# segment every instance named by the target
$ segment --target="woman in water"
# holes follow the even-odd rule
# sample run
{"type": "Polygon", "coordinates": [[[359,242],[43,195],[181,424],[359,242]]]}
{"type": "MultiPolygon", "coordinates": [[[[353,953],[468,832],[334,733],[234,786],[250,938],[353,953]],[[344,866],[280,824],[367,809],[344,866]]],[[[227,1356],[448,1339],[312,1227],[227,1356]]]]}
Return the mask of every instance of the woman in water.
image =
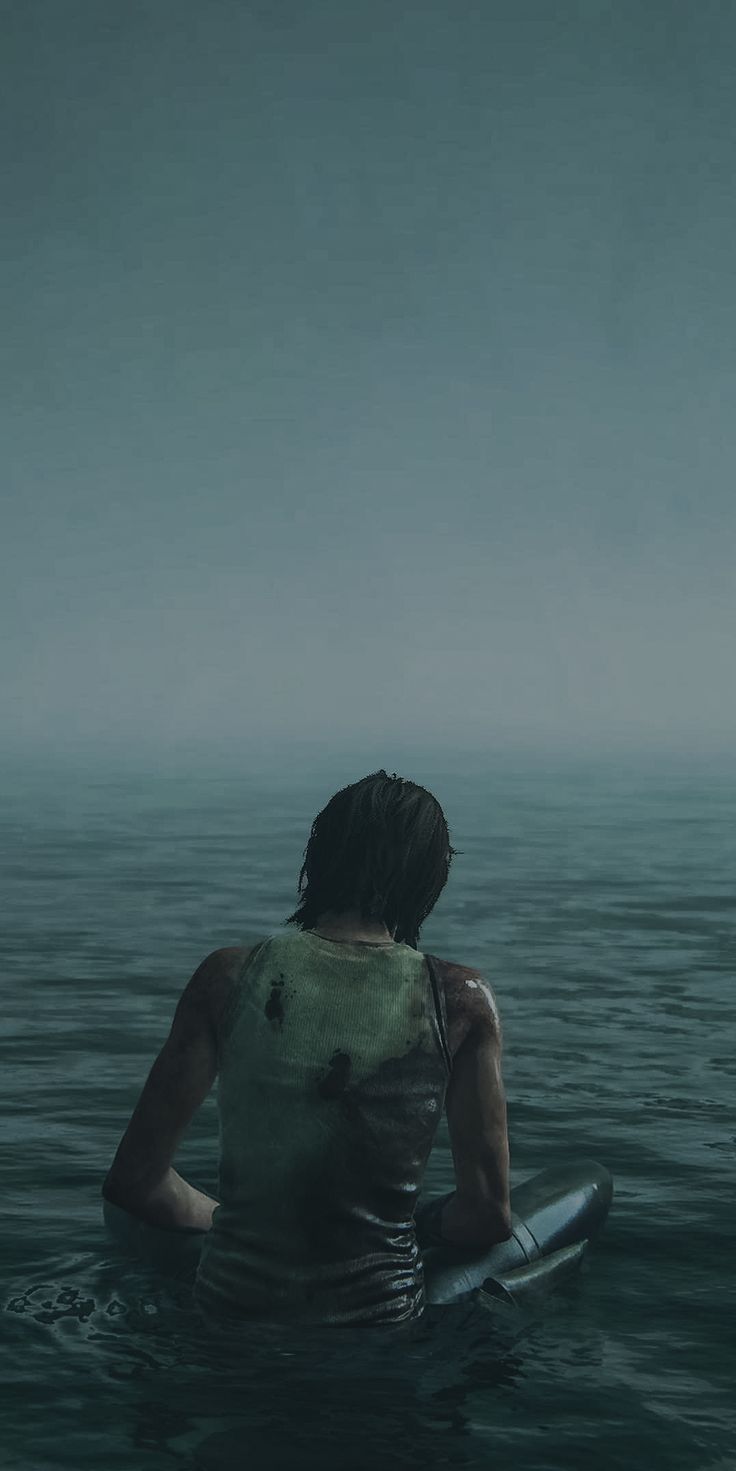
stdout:
{"type": "Polygon", "coordinates": [[[430,791],[381,770],[337,792],[314,820],[299,879],[300,903],[283,928],[252,946],[217,949],[202,962],[179,999],[168,1040],[154,1063],[103,1186],[103,1197],[150,1226],[206,1231],[194,1287],[195,1302],[208,1320],[392,1324],[416,1320],[426,1308],[421,1246],[436,1241],[481,1250],[510,1237],[509,1154],[501,1059],[501,1026],[492,991],[477,970],[421,953],[418,934],[446,883],[453,854],[443,810],[430,791]],[[220,1139],[218,1201],[189,1185],[171,1166],[179,1140],[217,1078],[220,1139]],[[444,1106],[457,1188],[415,1214],[418,1193],[444,1106]]]}

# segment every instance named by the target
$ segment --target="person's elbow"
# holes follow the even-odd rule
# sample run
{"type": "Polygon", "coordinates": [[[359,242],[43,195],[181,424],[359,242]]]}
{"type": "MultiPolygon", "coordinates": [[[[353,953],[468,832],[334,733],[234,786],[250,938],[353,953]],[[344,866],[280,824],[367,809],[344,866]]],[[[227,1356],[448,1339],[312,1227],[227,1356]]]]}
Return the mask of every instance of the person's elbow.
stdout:
{"type": "Polygon", "coordinates": [[[513,1227],[510,1212],[503,1215],[499,1220],[498,1232],[499,1230],[498,1241],[504,1241],[508,1240],[512,1237],[513,1231],[513,1227]]]}
{"type": "Polygon", "coordinates": [[[499,1208],[489,1213],[484,1219],[484,1226],[489,1234],[488,1245],[494,1245],[510,1239],[513,1233],[513,1228],[510,1208],[499,1208]]]}
{"type": "Polygon", "coordinates": [[[119,1176],[111,1169],[103,1180],[100,1193],[105,1200],[112,1204],[122,1206],[123,1200],[128,1201],[129,1194],[119,1176]]]}
{"type": "Polygon", "coordinates": [[[474,1210],[478,1226],[490,1246],[509,1239],[513,1232],[513,1226],[510,1199],[508,1192],[504,1192],[501,1197],[485,1195],[480,1200],[476,1200],[474,1210]]]}
{"type": "MultiPolygon", "coordinates": [[[[464,1228],[472,1233],[473,1244],[485,1250],[511,1238],[513,1230],[511,1210],[509,1201],[499,1203],[486,1198],[481,1200],[464,1200],[464,1228]]],[[[472,1238],[468,1235],[468,1244],[472,1238]]]]}

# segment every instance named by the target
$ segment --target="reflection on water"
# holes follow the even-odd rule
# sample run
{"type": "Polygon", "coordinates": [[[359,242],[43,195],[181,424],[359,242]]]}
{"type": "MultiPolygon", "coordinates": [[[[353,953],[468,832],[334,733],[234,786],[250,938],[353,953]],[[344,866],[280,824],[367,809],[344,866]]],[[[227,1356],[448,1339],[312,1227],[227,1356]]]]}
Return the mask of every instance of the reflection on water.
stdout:
{"type": "MultiPolygon", "coordinates": [[[[68,1262],[68,1271],[82,1276],[95,1292],[58,1284],[65,1271],[59,1262],[55,1281],[39,1282],[5,1304],[10,1313],[46,1330],[32,1336],[39,1361],[72,1342],[96,1365],[96,1387],[113,1384],[121,1394],[117,1404],[127,1423],[129,1443],[199,1467],[241,1467],[245,1448],[250,1457],[268,1451],[268,1463],[332,1465],[404,1465],[421,1452],[423,1465],[472,1464],[462,1440],[472,1433],[472,1392],[512,1386],[522,1371],[521,1343],[533,1325],[524,1314],[497,1303],[490,1309],[474,1301],[428,1312],[410,1331],[313,1328],[292,1332],[278,1325],[247,1326],[220,1334],[206,1327],[192,1307],[187,1290],[153,1283],[150,1274],[134,1265],[83,1263],[77,1258],[68,1262]],[[369,1428],[369,1445],[360,1439],[369,1428]]],[[[75,1404],[68,1390],[78,1381],[73,1351],[64,1371],[57,1362],[54,1375],[59,1409],[75,1404]]],[[[87,1414],[87,1402],[80,1397],[78,1407],[87,1414]]]]}

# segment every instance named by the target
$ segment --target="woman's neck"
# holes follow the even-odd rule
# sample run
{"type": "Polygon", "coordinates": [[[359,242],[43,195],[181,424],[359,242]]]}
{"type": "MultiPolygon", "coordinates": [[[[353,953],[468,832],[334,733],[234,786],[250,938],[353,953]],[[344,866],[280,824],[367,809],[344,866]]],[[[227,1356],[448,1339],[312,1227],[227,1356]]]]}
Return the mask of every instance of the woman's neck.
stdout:
{"type": "Polygon", "coordinates": [[[327,939],[346,942],[355,941],[369,943],[390,945],[395,943],[393,934],[382,921],[374,923],[363,921],[358,911],[344,911],[338,913],[326,912],[319,916],[316,923],[312,928],[313,932],[327,939]]]}

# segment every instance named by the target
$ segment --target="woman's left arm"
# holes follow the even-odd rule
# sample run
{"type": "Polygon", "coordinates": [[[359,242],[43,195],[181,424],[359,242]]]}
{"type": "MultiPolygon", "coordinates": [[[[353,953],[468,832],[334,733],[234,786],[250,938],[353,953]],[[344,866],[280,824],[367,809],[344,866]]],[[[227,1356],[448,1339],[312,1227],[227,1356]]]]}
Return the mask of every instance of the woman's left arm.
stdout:
{"type": "Polygon", "coordinates": [[[169,1036],[154,1063],[102,1187],[102,1196],[150,1225],[166,1228],[209,1230],[218,1201],[191,1186],[173,1168],[171,1162],[187,1126],[213,1086],[218,1070],[218,1051],[213,1000],[231,952],[215,951],[202,962],[186,987],[178,1003],[169,1036]]]}

